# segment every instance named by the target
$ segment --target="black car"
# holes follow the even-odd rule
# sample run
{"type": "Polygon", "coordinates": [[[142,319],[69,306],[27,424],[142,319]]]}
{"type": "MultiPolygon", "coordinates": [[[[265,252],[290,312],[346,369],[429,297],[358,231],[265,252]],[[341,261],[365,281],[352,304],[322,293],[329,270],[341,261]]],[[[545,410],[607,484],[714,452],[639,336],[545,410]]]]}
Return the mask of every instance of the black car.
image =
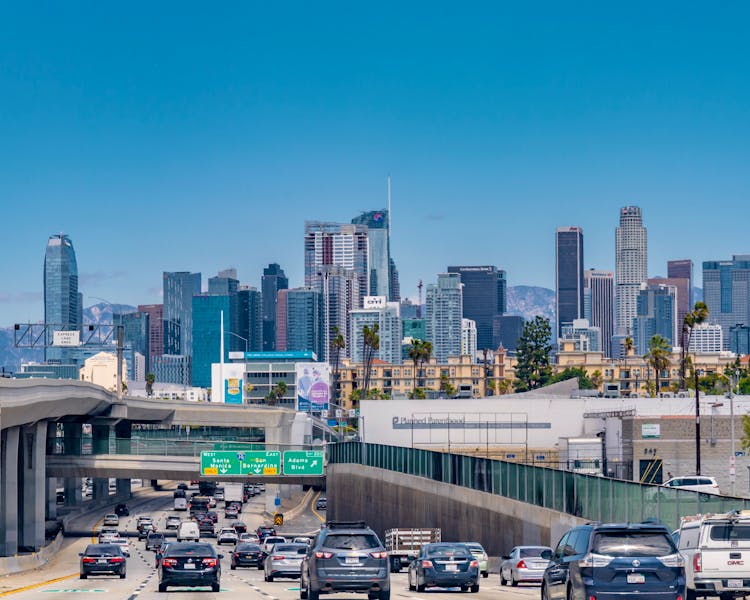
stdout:
{"type": "Polygon", "coordinates": [[[129,510],[126,504],[122,503],[118,503],[120,504],[117,504],[114,511],[117,516],[128,516],[130,515],[129,510]]]}
{"type": "Polygon", "coordinates": [[[327,501],[326,497],[319,497],[315,504],[315,509],[318,510],[326,510],[327,506],[327,501]]]}
{"type": "Polygon", "coordinates": [[[149,532],[146,538],[145,547],[146,551],[155,551],[159,549],[164,542],[164,534],[156,532],[149,532]]]}
{"type": "Polygon", "coordinates": [[[212,520],[214,524],[218,522],[218,513],[215,511],[211,510],[206,513],[206,517],[212,520]]]}
{"type": "Polygon", "coordinates": [[[241,533],[246,533],[247,531],[247,526],[244,522],[239,520],[235,520],[229,525],[234,528],[236,533],[239,535],[241,533]]]}
{"type": "Polygon", "coordinates": [[[445,542],[425,544],[416,559],[409,565],[408,578],[408,589],[422,592],[428,587],[438,587],[442,588],[459,587],[464,591],[479,592],[479,581],[480,571],[478,562],[467,545],[460,543],[449,543],[445,542]]]}
{"type": "Polygon", "coordinates": [[[155,525],[151,522],[144,522],[137,527],[137,531],[138,533],[137,537],[139,541],[145,539],[150,532],[156,531],[155,525]]]}
{"type": "Polygon", "coordinates": [[[213,592],[220,592],[221,565],[220,560],[224,555],[216,553],[212,544],[196,542],[178,542],[169,544],[160,560],[158,592],[166,592],[169,586],[210,586],[213,592]]]}
{"type": "Polygon", "coordinates": [[[240,543],[236,545],[231,557],[231,567],[232,571],[238,567],[257,567],[259,570],[263,568],[262,550],[258,544],[240,543]]]}
{"type": "Polygon", "coordinates": [[[89,544],[84,552],[79,554],[80,558],[80,579],[86,579],[90,575],[118,575],[123,580],[126,576],[126,559],[119,546],[112,544],[89,544]]]}
{"type": "Polygon", "coordinates": [[[271,535],[276,535],[276,529],[271,526],[259,526],[256,531],[256,532],[261,542],[267,537],[271,535]]]}
{"type": "Polygon", "coordinates": [[[206,535],[213,536],[215,533],[215,529],[213,520],[207,517],[198,522],[199,534],[200,532],[201,536],[206,535]]]}
{"type": "Polygon", "coordinates": [[[654,523],[590,524],[577,527],[564,534],[554,551],[547,550],[541,555],[550,561],[544,573],[541,594],[543,600],[571,598],[633,598],[669,600],[677,600],[686,597],[684,560],[678,551],[668,528],[654,523]]]}

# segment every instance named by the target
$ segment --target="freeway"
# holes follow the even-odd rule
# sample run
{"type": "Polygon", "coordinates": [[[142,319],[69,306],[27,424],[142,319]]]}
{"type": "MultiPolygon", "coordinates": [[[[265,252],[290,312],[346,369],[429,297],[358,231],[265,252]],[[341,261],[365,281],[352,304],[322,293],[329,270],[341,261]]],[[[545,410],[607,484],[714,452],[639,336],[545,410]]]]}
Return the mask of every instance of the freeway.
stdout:
{"type": "MultiPolygon", "coordinates": [[[[0,596],[23,600],[51,600],[58,597],[87,595],[115,600],[143,600],[160,598],[191,599],[221,598],[228,600],[255,598],[262,600],[299,600],[298,580],[286,579],[265,582],[262,571],[255,569],[229,570],[230,546],[218,546],[219,552],[225,556],[222,562],[221,593],[213,593],[205,589],[170,588],[168,595],[157,591],[158,576],[154,566],[154,553],[145,551],[143,542],[134,537],[136,517],[144,513],[153,517],[159,529],[164,532],[165,517],[175,514],[185,519],[185,513],[172,513],[172,490],[159,492],[150,491],[141,496],[130,517],[122,517],[120,528],[130,533],[131,556],[127,561],[127,579],[121,580],[116,577],[91,577],[86,580],[78,579],[78,553],[84,549],[90,538],[67,539],[63,550],[45,567],[34,572],[10,576],[0,580],[0,596]]],[[[539,598],[539,587],[500,588],[496,573],[480,581],[480,593],[469,596],[475,600],[500,600],[516,598],[539,598]]],[[[468,600],[467,595],[459,590],[429,590],[423,593],[408,591],[406,572],[392,575],[392,599],[397,600],[427,600],[438,595],[441,600],[468,600]]],[[[309,497],[309,506],[295,518],[287,520],[284,526],[279,529],[279,534],[311,532],[318,528],[326,513],[312,510],[317,493],[309,497]]],[[[246,504],[240,517],[251,530],[266,522],[262,514],[266,503],[262,494],[246,504]]],[[[83,531],[99,527],[101,517],[105,511],[100,514],[82,517],[72,526],[83,531]]],[[[329,597],[333,600],[364,600],[367,596],[360,594],[338,594],[329,597]]],[[[219,521],[215,530],[224,525],[223,511],[219,510],[219,521]]]]}

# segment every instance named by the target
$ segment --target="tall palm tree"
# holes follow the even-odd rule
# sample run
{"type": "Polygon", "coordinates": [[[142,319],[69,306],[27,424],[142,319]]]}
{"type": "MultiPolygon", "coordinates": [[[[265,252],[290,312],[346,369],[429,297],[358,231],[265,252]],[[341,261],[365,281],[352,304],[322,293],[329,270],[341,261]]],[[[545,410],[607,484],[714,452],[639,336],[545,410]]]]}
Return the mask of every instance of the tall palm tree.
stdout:
{"type": "Polygon", "coordinates": [[[408,357],[413,361],[414,367],[414,379],[413,390],[417,388],[418,375],[419,367],[429,360],[432,354],[432,344],[428,341],[417,339],[413,339],[407,351],[408,357]]]}
{"type": "Polygon", "coordinates": [[[376,322],[372,327],[365,325],[362,330],[364,350],[363,348],[364,360],[364,365],[365,371],[364,376],[363,397],[367,399],[367,394],[370,382],[372,363],[380,346],[380,339],[378,334],[379,326],[376,322]]]}
{"type": "Polygon", "coordinates": [[[707,305],[703,302],[696,302],[692,311],[687,314],[683,320],[682,329],[681,355],[680,366],[680,390],[686,389],[686,367],[688,351],[690,344],[694,328],[707,320],[709,312],[707,305]]]}
{"type": "Polygon", "coordinates": [[[333,391],[333,400],[335,404],[338,404],[337,397],[338,399],[340,368],[340,359],[341,353],[345,348],[345,340],[337,325],[332,327],[333,338],[331,344],[333,351],[333,378],[334,382],[333,391]]]}
{"type": "Polygon", "coordinates": [[[669,361],[671,354],[671,346],[667,339],[660,335],[655,335],[649,340],[648,351],[644,357],[655,372],[656,386],[656,392],[657,398],[661,389],[660,382],[661,376],[661,372],[669,367],[669,361]]]}

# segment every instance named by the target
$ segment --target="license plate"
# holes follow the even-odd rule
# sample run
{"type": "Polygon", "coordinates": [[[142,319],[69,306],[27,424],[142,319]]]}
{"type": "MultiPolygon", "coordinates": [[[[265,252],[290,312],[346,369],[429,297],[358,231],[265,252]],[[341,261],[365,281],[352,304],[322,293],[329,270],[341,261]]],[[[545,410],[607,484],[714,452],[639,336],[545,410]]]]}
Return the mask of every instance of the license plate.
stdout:
{"type": "Polygon", "coordinates": [[[627,584],[641,584],[645,583],[645,575],[641,574],[633,573],[635,574],[627,574],[627,584]]]}
{"type": "Polygon", "coordinates": [[[458,565],[452,564],[447,564],[446,567],[446,571],[449,571],[454,572],[458,571],[458,565]]]}
{"type": "Polygon", "coordinates": [[[359,563],[359,559],[356,557],[346,557],[345,560],[345,564],[357,564],[359,563]]]}
{"type": "Polygon", "coordinates": [[[195,569],[196,567],[194,563],[185,563],[184,565],[184,569],[195,569]]]}
{"type": "Polygon", "coordinates": [[[727,587],[730,588],[742,588],[743,586],[744,581],[742,580],[735,579],[731,579],[727,581],[727,587]]]}
{"type": "Polygon", "coordinates": [[[96,563],[101,564],[106,564],[108,561],[105,559],[100,559],[96,561],[98,562],[96,563]]]}

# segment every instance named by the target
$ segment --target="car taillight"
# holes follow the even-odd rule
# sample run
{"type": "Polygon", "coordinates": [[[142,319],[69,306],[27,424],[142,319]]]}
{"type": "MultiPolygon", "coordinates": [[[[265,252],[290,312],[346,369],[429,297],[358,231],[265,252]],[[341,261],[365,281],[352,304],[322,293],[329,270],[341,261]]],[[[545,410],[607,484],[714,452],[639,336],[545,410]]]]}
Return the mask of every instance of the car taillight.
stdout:
{"type": "Polygon", "coordinates": [[[282,555],[276,555],[271,557],[272,560],[285,560],[285,557],[282,555]]]}
{"type": "Polygon", "coordinates": [[[315,553],[315,557],[321,559],[319,558],[329,559],[333,557],[333,553],[332,552],[328,552],[316,551],[315,553]]]}
{"type": "Polygon", "coordinates": [[[376,551],[378,552],[374,552],[370,553],[370,556],[375,559],[384,559],[388,557],[388,555],[386,551],[376,551]]]}
{"type": "Polygon", "coordinates": [[[81,560],[84,564],[88,564],[95,563],[97,559],[85,557],[81,560]]]}
{"type": "Polygon", "coordinates": [[[479,564],[477,560],[472,560],[470,564],[470,568],[478,568],[479,564]]]}
{"type": "Polygon", "coordinates": [[[235,552],[233,554],[234,559],[235,558],[239,558],[239,553],[235,552]]]}
{"type": "Polygon", "coordinates": [[[604,567],[608,566],[613,559],[612,557],[600,555],[593,553],[589,553],[579,560],[578,564],[580,568],[587,568],[604,567]]]}
{"type": "Polygon", "coordinates": [[[111,558],[110,561],[112,563],[120,563],[124,562],[124,558],[120,557],[113,557],[115,558],[111,558]]]}
{"type": "Polygon", "coordinates": [[[168,558],[163,558],[161,562],[163,566],[172,566],[172,567],[177,565],[177,561],[176,559],[168,558]]]}
{"type": "Polygon", "coordinates": [[[702,571],[702,559],[701,554],[700,552],[696,552],[693,559],[693,564],[694,572],[698,573],[702,571]]]}
{"type": "Polygon", "coordinates": [[[422,564],[422,568],[433,568],[433,564],[431,560],[423,560],[421,564],[422,564]]]}
{"type": "Polygon", "coordinates": [[[217,559],[213,558],[205,558],[201,561],[203,565],[209,567],[216,567],[217,563],[217,559]]]}
{"type": "Polygon", "coordinates": [[[527,567],[524,560],[520,560],[517,564],[517,568],[522,569],[526,569],[527,567]]]}

